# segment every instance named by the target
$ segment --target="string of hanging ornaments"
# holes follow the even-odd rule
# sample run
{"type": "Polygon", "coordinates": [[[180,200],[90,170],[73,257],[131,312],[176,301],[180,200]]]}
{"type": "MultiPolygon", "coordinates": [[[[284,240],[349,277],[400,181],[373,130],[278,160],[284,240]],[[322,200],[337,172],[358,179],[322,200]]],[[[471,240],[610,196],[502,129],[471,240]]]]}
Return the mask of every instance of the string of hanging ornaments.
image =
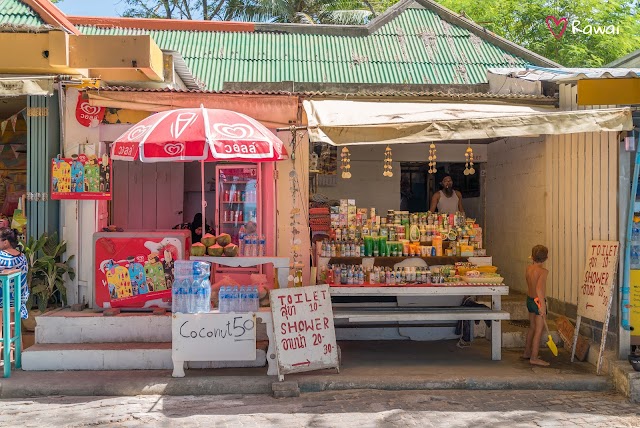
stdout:
{"type": "Polygon", "coordinates": [[[348,148],[344,147],[341,152],[341,163],[342,177],[343,179],[347,179],[351,178],[350,165],[350,153],[348,148]]]}
{"type": "Polygon", "coordinates": [[[464,175],[471,175],[475,174],[474,161],[473,149],[471,147],[469,142],[465,153],[465,157],[466,161],[465,166],[464,175]]]}
{"type": "Polygon", "coordinates": [[[384,159],[384,167],[383,176],[387,177],[391,177],[393,176],[392,167],[392,149],[388,145],[385,150],[384,159]]]}
{"type": "Polygon", "coordinates": [[[435,174],[437,172],[436,165],[437,156],[436,155],[436,147],[434,143],[431,143],[430,146],[429,151],[429,155],[428,159],[429,161],[428,166],[429,164],[429,168],[428,172],[431,174],[435,174]]]}

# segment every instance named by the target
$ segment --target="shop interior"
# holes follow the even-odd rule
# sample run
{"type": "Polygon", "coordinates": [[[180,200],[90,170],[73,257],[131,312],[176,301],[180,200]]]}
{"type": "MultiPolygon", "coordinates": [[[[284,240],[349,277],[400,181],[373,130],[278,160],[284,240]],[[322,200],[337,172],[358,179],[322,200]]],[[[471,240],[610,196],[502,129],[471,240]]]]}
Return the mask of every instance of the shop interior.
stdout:
{"type": "Polygon", "coordinates": [[[13,225],[20,229],[25,225],[19,221],[25,217],[16,218],[16,222],[12,222],[15,211],[18,207],[20,199],[25,196],[27,185],[27,135],[26,110],[27,100],[25,95],[20,97],[0,97],[0,129],[1,133],[0,140],[0,213],[2,217],[0,225],[6,226],[13,225]]]}

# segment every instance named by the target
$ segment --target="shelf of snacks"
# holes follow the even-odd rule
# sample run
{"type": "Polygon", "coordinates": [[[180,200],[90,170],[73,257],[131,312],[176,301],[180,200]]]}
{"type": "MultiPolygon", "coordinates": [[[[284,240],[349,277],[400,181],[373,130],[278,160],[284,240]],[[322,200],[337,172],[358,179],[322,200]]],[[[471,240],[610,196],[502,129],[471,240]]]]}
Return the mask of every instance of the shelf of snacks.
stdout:
{"type": "Polygon", "coordinates": [[[446,286],[493,285],[502,284],[504,278],[499,275],[495,266],[476,266],[468,262],[458,262],[451,264],[424,266],[394,266],[353,264],[335,263],[320,266],[318,273],[318,283],[327,283],[333,286],[427,286],[446,286]]]}

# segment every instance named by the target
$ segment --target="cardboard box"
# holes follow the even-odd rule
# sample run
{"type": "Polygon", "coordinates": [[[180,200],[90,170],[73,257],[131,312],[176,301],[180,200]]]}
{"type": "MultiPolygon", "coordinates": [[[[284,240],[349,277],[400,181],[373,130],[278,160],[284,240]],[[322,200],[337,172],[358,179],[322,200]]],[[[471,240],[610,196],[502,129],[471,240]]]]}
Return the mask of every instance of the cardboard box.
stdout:
{"type": "Polygon", "coordinates": [[[347,200],[348,202],[348,206],[354,206],[355,208],[356,204],[355,199],[349,199],[347,200]]]}

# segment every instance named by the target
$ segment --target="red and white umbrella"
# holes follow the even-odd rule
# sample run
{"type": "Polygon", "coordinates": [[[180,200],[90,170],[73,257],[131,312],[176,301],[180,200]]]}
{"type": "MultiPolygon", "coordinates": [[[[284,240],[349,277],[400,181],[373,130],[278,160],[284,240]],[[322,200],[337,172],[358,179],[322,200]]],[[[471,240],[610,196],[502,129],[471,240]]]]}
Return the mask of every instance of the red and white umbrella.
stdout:
{"type": "Polygon", "coordinates": [[[113,143],[111,154],[113,160],[133,161],[139,159],[144,162],[197,161],[221,161],[262,162],[283,160],[289,158],[284,145],[271,131],[257,121],[241,113],[219,109],[207,109],[201,108],[178,109],[157,113],[144,119],[126,132],[113,143]]]}
{"type": "Polygon", "coordinates": [[[219,161],[252,162],[266,162],[284,160],[289,157],[283,144],[270,130],[254,119],[238,112],[219,109],[207,109],[201,107],[172,110],[153,114],[138,123],[113,142],[111,150],[111,156],[113,160],[152,162],[193,161],[201,161],[202,185],[202,203],[203,231],[205,231],[205,211],[204,162],[219,161]]]}

